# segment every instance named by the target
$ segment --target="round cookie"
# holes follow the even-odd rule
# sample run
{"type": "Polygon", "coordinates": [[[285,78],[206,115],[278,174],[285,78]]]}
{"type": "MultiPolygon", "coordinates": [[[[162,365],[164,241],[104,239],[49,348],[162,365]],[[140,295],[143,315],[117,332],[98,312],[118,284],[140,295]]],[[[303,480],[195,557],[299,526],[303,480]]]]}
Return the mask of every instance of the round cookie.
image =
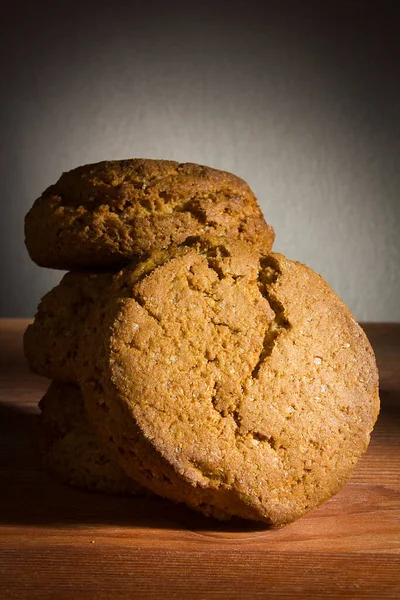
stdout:
{"type": "Polygon", "coordinates": [[[265,221],[252,191],[244,181],[232,174],[196,164],[161,160],[131,159],[116,161],[107,161],[79,167],[63,174],[57,183],[46,189],[27,214],[25,221],[25,242],[32,260],[40,266],[70,270],[85,268],[120,268],[133,259],[184,241],[188,236],[208,233],[241,239],[251,244],[271,249],[274,239],[274,231],[265,221]]]}
{"type": "Polygon", "coordinates": [[[126,476],[122,469],[113,461],[109,452],[103,449],[93,428],[89,422],[80,390],[77,385],[53,382],[39,404],[41,411],[34,433],[34,444],[39,453],[43,465],[48,472],[58,480],[86,490],[105,492],[113,494],[125,494],[134,495],[146,493],[141,486],[126,476]]]}
{"type": "Polygon", "coordinates": [[[261,255],[239,241],[209,238],[187,240],[180,248],[171,248],[135,268],[124,268],[106,287],[79,330],[78,350],[70,371],[82,387],[91,422],[96,426],[104,446],[114,453],[126,473],[156,493],[218,517],[235,515],[281,525],[295,520],[339,491],[350,477],[359,456],[366,450],[379,408],[377,371],[374,356],[366,337],[345,306],[323,279],[305,266],[277,254],[261,255]]]}
{"type": "MultiPolygon", "coordinates": [[[[113,279],[112,273],[92,273],[75,271],[66,274],[58,285],[49,292],[41,299],[34,321],[26,330],[24,336],[24,353],[31,369],[36,373],[47,378],[61,382],[76,382],[76,363],[81,339],[85,323],[89,319],[94,307],[101,299],[106,289],[110,287],[113,279]]],[[[96,332],[99,324],[92,322],[92,335],[96,332]]]]}
{"type": "Polygon", "coordinates": [[[339,491],[351,475],[358,457],[366,450],[379,407],[377,370],[373,353],[366,337],[348,310],[321,278],[303,265],[274,254],[261,257],[238,242],[203,239],[172,254],[168,261],[143,278],[126,271],[125,289],[130,294],[111,308],[112,326],[97,349],[92,387],[83,382],[89,412],[111,442],[122,447],[121,464],[126,472],[155,491],[176,500],[184,500],[201,509],[204,502],[231,514],[264,520],[277,526],[294,520],[339,491]],[[180,484],[163,482],[161,475],[170,477],[170,470],[159,469],[152,481],[145,481],[134,458],[143,439],[180,479],[180,484]],[[111,421],[94,416],[101,409],[121,411],[121,415],[111,421]]]}

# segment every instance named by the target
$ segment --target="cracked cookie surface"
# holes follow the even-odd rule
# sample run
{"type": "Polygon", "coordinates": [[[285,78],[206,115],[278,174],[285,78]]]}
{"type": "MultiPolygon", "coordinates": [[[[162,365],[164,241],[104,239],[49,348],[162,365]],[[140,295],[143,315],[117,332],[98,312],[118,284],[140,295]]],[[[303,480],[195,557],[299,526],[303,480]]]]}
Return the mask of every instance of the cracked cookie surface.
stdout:
{"type": "Polygon", "coordinates": [[[111,454],[102,446],[94,429],[88,419],[82,395],[77,385],[57,382],[53,382],[39,404],[41,411],[34,432],[34,445],[39,454],[42,463],[47,472],[57,480],[85,490],[104,492],[114,494],[142,495],[149,492],[131,479],[126,476],[124,472],[112,458],[111,454]]]}
{"type": "Polygon", "coordinates": [[[379,408],[377,371],[374,356],[366,337],[343,303],[320,276],[304,266],[277,254],[261,255],[242,242],[211,237],[186,241],[181,247],[157,254],[136,268],[128,268],[115,275],[79,330],[77,357],[71,362],[70,371],[82,387],[88,412],[105,446],[117,457],[124,471],[154,492],[216,516],[236,515],[280,525],[293,521],[335,494],[348,480],[360,455],[366,450],[379,408]]]}
{"type": "Polygon", "coordinates": [[[40,266],[70,270],[82,268],[120,268],[133,259],[184,241],[189,236],[211,233],[239,239],[270,250],[274,240],[274,231],[265,221],[252,191],[244,181],[232,174],[196,164],[161,160],[131,159],[118,161],[108,161],[80,167],[63,174],[55,185],[50,186],[34,204],[25,219],[25,242],[31,258],[40,266]]]}

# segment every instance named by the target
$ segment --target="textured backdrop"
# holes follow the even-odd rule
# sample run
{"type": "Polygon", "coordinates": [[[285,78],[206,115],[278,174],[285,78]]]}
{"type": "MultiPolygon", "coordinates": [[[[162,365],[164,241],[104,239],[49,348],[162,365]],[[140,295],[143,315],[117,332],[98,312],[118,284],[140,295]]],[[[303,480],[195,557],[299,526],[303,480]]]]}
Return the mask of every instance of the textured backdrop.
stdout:
{"type": "Polygon", "coordinates": [[[23,245],[23,217],[35,198],[64,171],[81,164],[110,158],[151,157],[197,162],[232,171],[246,179],[257,195],[267,220],[274,225],[277,234],[276,249],[320,272],[360,320],[400,320],[400,104],[398,23],[391,3],[341,2],[286,2],[198,3],[176,3],[100,2],[51,2],[18,3],[2,16],[1,31],[1,219],[1,316],[32,316],[40,296],[58,281],[62,273],[41,269],[31,263],[23,245]]]}

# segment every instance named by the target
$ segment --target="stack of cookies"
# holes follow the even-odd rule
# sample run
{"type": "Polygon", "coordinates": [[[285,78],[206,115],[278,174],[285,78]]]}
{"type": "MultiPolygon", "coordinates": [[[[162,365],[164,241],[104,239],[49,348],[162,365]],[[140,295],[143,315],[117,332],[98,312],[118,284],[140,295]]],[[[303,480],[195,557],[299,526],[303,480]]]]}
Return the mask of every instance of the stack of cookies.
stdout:
{"type": "Polygon", "coordinates": [[[366,449],[379,410],[378,379],[374,355],[366,337],[346,307],[321,277],[305,266],[271,251],[275,232],[265,221],[253,193],[244,181],[231,174],[195,164],[148,160],[123,160],[84,166],[66,173],[37,200],[25,219],[26,244],[32,259],[41,266],[69,270],[59,285],[42,298],[34,322],[25,332],[25,354],[33,371],[54,381],[39,404],[41,411],[35,440],[45,468],[57,478],[85,489],[127,494],[154,493],[220,519],[236,516],[281,525],[291,522],[337,493],[351,476],[357,460],[366,449]]]}

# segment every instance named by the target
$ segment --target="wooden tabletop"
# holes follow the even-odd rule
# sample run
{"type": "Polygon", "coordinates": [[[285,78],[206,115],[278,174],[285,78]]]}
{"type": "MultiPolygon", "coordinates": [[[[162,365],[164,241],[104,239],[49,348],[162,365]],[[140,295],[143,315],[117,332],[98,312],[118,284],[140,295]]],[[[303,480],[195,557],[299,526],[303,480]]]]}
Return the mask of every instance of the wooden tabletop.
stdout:
{"type": "Polygon", "coordinates": [[[21,339],[27,320],[0,320],[0,598],[10,600],[17,598],[42,599],[126,598],[175,599],[232,598],[400,598],[400,324],[368,324],[365,329],[376,351],[381,379],[381,413],[367,453],[359,462],[352,480],[337,496],[301,520],[282,529],[270,530],[259,524],[240,521],[221,524],[168,501],[117,497],[80,492],[50,481],[37,464],[30,448],[29,430],[37,410],[36,405],[48,384],[46,380],[30,374],[22,356],[21,339]]]}

